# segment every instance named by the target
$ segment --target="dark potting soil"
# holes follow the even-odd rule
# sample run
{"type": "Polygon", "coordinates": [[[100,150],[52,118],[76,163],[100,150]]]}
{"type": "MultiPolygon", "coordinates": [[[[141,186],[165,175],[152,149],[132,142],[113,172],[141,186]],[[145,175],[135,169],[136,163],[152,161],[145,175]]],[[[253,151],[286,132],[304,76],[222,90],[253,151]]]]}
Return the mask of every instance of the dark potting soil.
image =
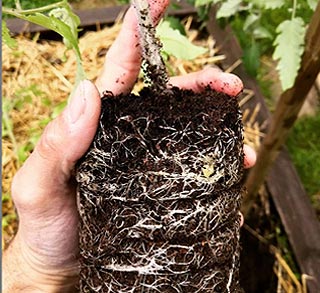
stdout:
{"type": "Polygon", "coordinates": [[[80,292],[87,292],[224,292],[242,292],[239,283],[239,236],[240,222],[239,209],[243,190],[240,182],[243,171],[243,141],[241,115],[236,99],[209,89],[201,93],[173,88],[160,92],[145,87],[138,96],[132,94],[116,96],[107,93],[102,100],[102,110],[99,128],[90,149],[80,161],[77,168],[78,198],[80,217],[80,292]]]}

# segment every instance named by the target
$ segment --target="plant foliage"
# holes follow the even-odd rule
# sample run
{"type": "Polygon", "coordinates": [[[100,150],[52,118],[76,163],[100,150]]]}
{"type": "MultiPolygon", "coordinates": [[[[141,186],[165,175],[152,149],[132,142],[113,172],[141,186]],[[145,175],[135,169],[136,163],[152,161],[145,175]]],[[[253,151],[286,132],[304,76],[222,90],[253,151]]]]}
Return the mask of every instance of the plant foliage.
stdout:
{"type": "Polygon", "coordinates": [[[5,43],[12,49],[15,49],[17,47],[17,43],[15,39],[11,38],[10,33],[6,25],[6,23],[3,19],[2,22],[2,38],[5,43]]]}
{"type": "Polygon", "coordinates": [[[283,89],[287,89],[292,87],[294,83],[297,73],[300,67],[301,59],[304,47],[304,38],[306,29],[305,28],[303,20],[300,18],[292,18],[294,19],[284,21],[277,27],[276,32],[278,33],[277,37],[274,42],[275,48],[273,55],[273,59],[278,61],[277,69],[279,73],[280,79],[283,89]]]}
{"type": "Polygon", "coordinates": [[[282,86],[283,90],[290,89],[293,85],[299,69],[304,47],[304,41],[307,24],[309,23],[313,10],[315,10],[317,4],[317,0],[303,0],[299,1],[271,0],[267,1],[261,0],[228,0],[224,1],[220,0],[190,0],[199,10],[199,15],[205,19],[212,4],[216,4],[217,10],[216,18],[224,23],[228,22],[233,29],[239,41],[244,53],[243,58],[244,65],[250,74],[256,75],[260,64],[258,59],[263,53],[272,54],[273,58],[279,62],[277,68],[282,86]]]}
{"type": "Polygon", "coordinates": [[[157,32],[163,44],[163,50],[165,54],[172,55],[180,59],[186,60],[190,60],[194,59],[200,55],[206,53],[207,49],[193,44],[188,40],[186,36],[182,35],[179,30],[175,29],[171,27],[169,21],[162,21],[157,28],[157,32]]]}
{"type": "MultiPolygon", "coordinates": [[[[76,86],[81,80],[85,79],[85,74],[82,66],[82,62],[81,55],[78,43],[78,27],[80,23],[80,19],[77,15],[73,13],[71,8],[67,1],[68,0],[62,0],[62,1],[42,7],[24,10],[18,7],[14,9],[12,8],[3,7],[3,13],[16,17],[41,26],[50,30],[54,31],[62,36],[67,49],[73,49],[76,55],[77,61],[77,65],[76,86]]],[[[7,42],[11,40],[7,37],[3,39],[9,45],[11,45],[7,42]]]]}

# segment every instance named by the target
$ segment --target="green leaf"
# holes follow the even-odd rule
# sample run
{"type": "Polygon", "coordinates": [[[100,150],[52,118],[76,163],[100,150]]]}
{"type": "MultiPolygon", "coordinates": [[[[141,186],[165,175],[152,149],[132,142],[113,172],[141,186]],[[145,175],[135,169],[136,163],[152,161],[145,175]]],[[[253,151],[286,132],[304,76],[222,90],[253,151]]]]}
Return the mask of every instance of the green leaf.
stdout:
{"type": "Polygon", "coordinates": [[[177,58],[185,60],[191,60],[207,52],[207,49],[203,47],[197,46],[193,44],[184,36],[180,34],[178,30],[175,30],[171,28],[169,23],[165,21],[162,21],[157,28],[157,33],[161,40],[163,44],[163,50],[166,54],[175,56],[177,58]]]}
{"type": "Polygon", "coordinates": [[[70,49],[74,48],[78,56],[81,56],[80,51],[78,45],[78,38],[74,34],[71,27],[59,19],[53,16],[47,16],[40,13],[36,13],[33,15],[23,16],[22,18],[30,22],[37,24],[50,30],[52,30],[58,33],[59,34],[68,41],[69,47],[66,48],[70,49]]]}
{"type": "Polygon", "coordinates": [[[10,33],[6,25],[6,23],[3,19],[2,21],[2,38],[4,42],[9,48],[13,49],[17,48],[17,44],[16,40],[11,37],[10,34],[10,33]]]}
{"type": "Polygon", "coordinates": [[[242,1],[240,0],[228,0],[224,2],[223,2],[216,14],[217,19],[222,18],[227,18],[235,14],[240,10],[242,1]]]}
{"type": "MultiPolygon", "coordinates": [[[[61,8],[57,8],[50,11],[49,16],[52,16],[60,20],[69,26],[73,39],[78,39],[78,26],[80,25],[80,21],[79,17],[72,12],[71,9],[68,9],[65,7],[61,8]]],[[[64,37],[64,42],[67,48],[72,48],[73,44],[70,44],[71,40],[66,36],[64,36],[63,31],[61,33],[64,37]]]]}
{"type": "Polygon", "coordinates": [[[263,1],[264,5],[265,8],[268,9],[274,9],[282,7],[285,3],[285,0],[266,0],[268,1],[263,1]]]}
{"type": "Polygon", "coordinates": [[[260,65],[260,49],[256,41],[253,40],[250,47],[244,48],[243,53],[243,62],[247,72],[252,76],[256,76],[260,65]]]}
{"type": "Polygon", "coordinates": [[[215,4],[220,2],[223,0],[195,0],[195,5],[194,3],[195,7],[197,7],[202,6],[210,4],[215,4]]]}
{"type": "Polygon", "coordinates": [[[255,24],[257,23],[260,18],[258,14],[252,13],[250,13],[245,20],[244,24],[243,25],[243,29],[246,31],[250,28],[255,24]]]}
{"type": "Polygon", "coordinates": [[[165,21],[168,21],[170,25],[170,27],[179,31],[181,35],[186,35],[185,27],[184,27],[179,18],[171,16],[167,16],[165,19],[165,21]]]}
{"type": "Polygon", "coordinates": [[[86,76],[82,65],[81,56],[80,50],[78,44],[78,25],[80,24],[80,20],[78,16],[73,13],[70,6],[66,0],[64,0],[56,4],[50,5],[31,10],[21,11],[14,9],[3,8],[3,11],[8,14],[25,20],[36,24],[56,32],[62,36],[67,49],[73,49],[76,54],[77,64],[76,85],[82,80],[86,78],[86,76]],[[50,10],[48,16],[41,12],[50,10]]]}
{"type": "Polygon", "coordinates": [[[318,1],[319,0],[307,0],[307,2],[310,8],[314,11],[315,11],[318,1]]]}
{"type": "Polygon", "coordinates": [[[267,9],[274,9],[279,8],[285,5],[285,0],[253,0],[252,2],[259,7],[261,7],[267,9]]]}
{"type": "Polygon", "coordinates": [[[55,106],[51,115],[51,118],[54,119],[62,112],[67,105],[67,101],[63,101],[61,102],[55,106]]]}
{"type": "Polygon", "coordinates": [[[9,213],[11,214],[4,215],[2,219],[2,228],[7,228],[5,227],[9,226],[10,223],[17,218],[16,214],[14,212],[13,214],[9,213]]]}
{"type": "Polygon", "coordinates": [[[273,59],[278,61],[277,69],[279,74],[280,79],[283,90],[290,89],[293,85],[299,69],[300,67],[301,59],[304,49],[304,41],[306,29],[304,22],[301,18],[294,18],[291,20],[285,20],[277,27],[276,31],[278,34],[274,43],[275,49],[273,55],[273,59]]]}
{"type": "Polygon", "coordinates": [[[252,34],[256,40],[259,39],[272,39],[273,37],[269,30],[268,30],[262,26],[258,26],[260,27],[255,28],[252,33],[252,34]]]}
{"type": "Polygon", "coordinates": [[[10,194],[6,193],[3,193],[2,196],[2,202],[6,202],[10,200],[11,196],[10,198],[10,194]]]}

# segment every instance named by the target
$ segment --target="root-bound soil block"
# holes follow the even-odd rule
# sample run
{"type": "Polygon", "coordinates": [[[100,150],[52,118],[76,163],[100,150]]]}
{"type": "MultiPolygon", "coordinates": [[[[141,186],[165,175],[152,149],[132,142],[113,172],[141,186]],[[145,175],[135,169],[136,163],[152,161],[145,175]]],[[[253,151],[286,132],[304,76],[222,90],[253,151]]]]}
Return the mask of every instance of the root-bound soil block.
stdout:
{"type": "Polygon", "coordinates": [[[145,87],[138,96],[134,94],[115,96],[107,92],[102,100],[102,111],[99,127],[91,147],[79,163],[77,170],[78,192],[78,201],[80,216],[80,292],[225,292],[242,292],[239,283],[239,240],[240,218],[239,211],[242,193],[241,179],[243,171],[243,139],[241,117],[236,98],[208,89],[201,93],[173,88],[161,92],[145,87]]]}

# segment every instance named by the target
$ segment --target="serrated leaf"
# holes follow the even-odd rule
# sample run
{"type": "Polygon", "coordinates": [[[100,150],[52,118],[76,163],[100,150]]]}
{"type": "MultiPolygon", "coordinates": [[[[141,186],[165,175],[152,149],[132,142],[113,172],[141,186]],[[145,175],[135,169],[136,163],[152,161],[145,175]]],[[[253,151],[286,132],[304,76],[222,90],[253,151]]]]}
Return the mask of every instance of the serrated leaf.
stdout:
{"type": "Polygon", "coordinates": [[[171,28],[169,22],[164,21],[158,25],[157,30],[157,34],[160,38],[163,45],[163,50],[166,54],[175,56],[177,58],[185,60],[191,60],[207,52],[207,49],[203,47],[197,46],[191,43],[185,36],[181,35],[179,31],[171,28]]]}
{"type": "Polygon", "coordinates": [[[316,8],[318,1],[319,0],[307,0],[307,2],[310,8],[314,11],[316,8]]]}
{"type": "Polygon", "coordinates": [[[264,5],[265,8],[268,9],[274,9],[282,7],[285,3],[285,0],[266,0],[268,1],[263,1],[264,5]]]}
{"type": "Polygon", "coordinates": [[[9,29],[8,29],[5,21],[3,19],[2,21],[2,38],[4,42],[9,48],[13,49],[17,48],[17,44],[16,40],[11,37],[10,34],[9,29]]]}
{"type": "Polygon", "coordinates": [[[211,4],[215,4],[220,2],[223,0],[195,0],[195,5],[194,3],[195,7],[197,7],[207,5],[213,3],[211,4]]]}
{"type": "Polygon", "coordinates": [[[294,18],[291,20],[285,20],[277,27],[276,31],[278,34],[274,42],[275,50],[273,54],[273,59],[278,61],[277,69],[279,74],[280,79],[283,90],[290,89],[293,85],[299,69],[300,67],[301,59],[304,49],[304,42],[305,34],[306,30],[304,22],[301,18],[294,18]]]}
{"type": "Polygon", "coordinates": [[[218,10],[216,16],[217,19],[222,18],[227,18],[235,14],[240,10],[242,1],[240,0],[228,0],[224,2],[223,2],[219,9],[218,10]]]}

